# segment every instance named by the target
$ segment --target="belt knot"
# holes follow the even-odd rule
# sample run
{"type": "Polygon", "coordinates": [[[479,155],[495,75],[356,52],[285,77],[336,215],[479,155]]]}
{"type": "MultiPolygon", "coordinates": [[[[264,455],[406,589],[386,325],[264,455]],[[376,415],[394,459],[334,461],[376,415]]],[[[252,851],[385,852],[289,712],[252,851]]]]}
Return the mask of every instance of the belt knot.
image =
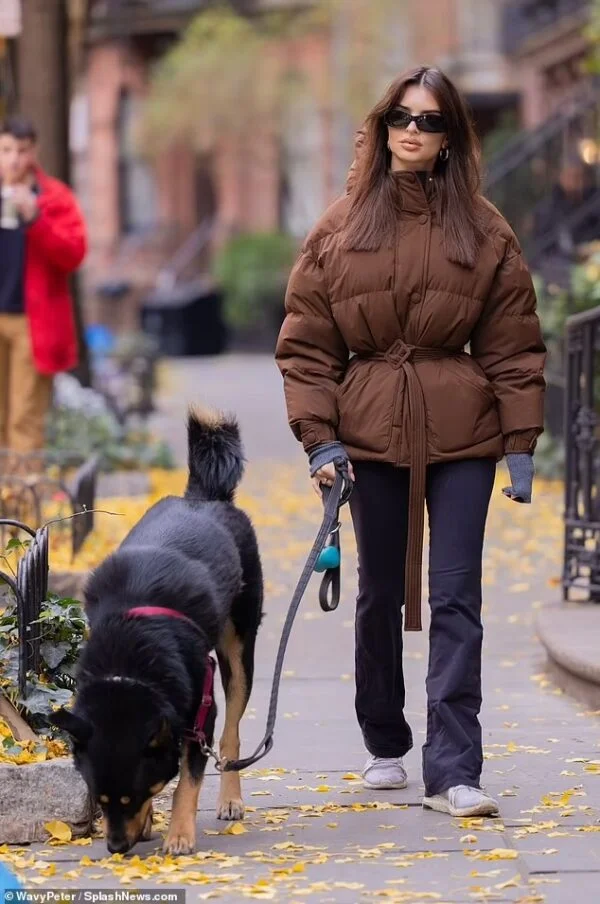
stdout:
{"type": "Polygon", "coordinates": [[[414,352],[415,347],[406,343],[402,340],[397,340],[384,354],[384,358],[390,365],[396,369],[400,369],[406,362],[410,360],[414,352]]]}

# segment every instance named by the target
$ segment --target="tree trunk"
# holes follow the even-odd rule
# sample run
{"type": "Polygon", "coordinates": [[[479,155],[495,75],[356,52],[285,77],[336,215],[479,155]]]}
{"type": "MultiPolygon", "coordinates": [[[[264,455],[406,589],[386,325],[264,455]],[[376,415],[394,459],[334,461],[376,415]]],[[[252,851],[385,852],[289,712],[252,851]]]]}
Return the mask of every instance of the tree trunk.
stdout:
{"type": "Polygon", "coordinates": [[[67,30],[68,24],[66,0],[22,0],[22,29],[19,41],[19,62],[18,66],[20,110],[33,119],[38,130],[41,165],[52,175],[67,181],[69,176],[68,141],[68,114],[69,106],[67,40],[67,30]]]}
{"type": "MultiPolygon", "coordinates": [[[[33,120],[38,132],[40,164],[48,173],[66,182],[70,181],[69,143],[68,136],[70,97],[69,74],[69,45],[67,0],[22,0],[22,28],[18,49],[18,80],[19,110],[33,120]]],[[[73,372],[83,385],[90,385],[89,364],[81,308],[80,281],[76,275],[71,282],[75,303],[75,314],[80,350],[80,364],[73,372]]]]}

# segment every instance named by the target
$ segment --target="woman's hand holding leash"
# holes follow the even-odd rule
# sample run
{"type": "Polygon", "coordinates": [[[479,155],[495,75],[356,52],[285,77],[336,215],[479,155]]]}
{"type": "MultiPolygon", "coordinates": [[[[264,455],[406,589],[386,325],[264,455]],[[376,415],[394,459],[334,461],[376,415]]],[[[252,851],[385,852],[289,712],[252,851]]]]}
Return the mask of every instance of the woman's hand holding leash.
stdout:
{"type": "Polygon", "coordinates": [[[309,455],[309,466],[312,486],[318,496],[323,499],[323,487],[331,488],[334,484],[336,475],[336,464],[343,463],[347,471],[347,477],[353,482],[355,478],[352,466],[345,449],[341,443],[337,441],[323,443],[313,448],[309,455]]]}
{"type": "MultiPolygon", "coordinates": [[[[332,487],[335,481],[336,471],[335,464],[332,462],[321,467],[311,479],[311,483],[319,498],[323,498],[323,487],[332,487]]],[[[355,478],[351,462],[348,461],[347,465],[349,478],[354,482],[355,478]]]]}

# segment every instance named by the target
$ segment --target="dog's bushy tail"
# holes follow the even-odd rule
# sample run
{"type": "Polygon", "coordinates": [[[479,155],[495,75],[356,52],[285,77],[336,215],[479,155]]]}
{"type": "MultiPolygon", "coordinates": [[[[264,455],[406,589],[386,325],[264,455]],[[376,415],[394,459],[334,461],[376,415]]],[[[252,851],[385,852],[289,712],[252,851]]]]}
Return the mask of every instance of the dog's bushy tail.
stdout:
{"type": "Polygon", "coordinates": [[[243,474],[245,460],[237,420],[232,416],[227,416],[195,407],[189,409],[188,420],[188,462],[189,474],[185,497],[189,499],[208,501],[232,501],[237,487],[243,474]]]}

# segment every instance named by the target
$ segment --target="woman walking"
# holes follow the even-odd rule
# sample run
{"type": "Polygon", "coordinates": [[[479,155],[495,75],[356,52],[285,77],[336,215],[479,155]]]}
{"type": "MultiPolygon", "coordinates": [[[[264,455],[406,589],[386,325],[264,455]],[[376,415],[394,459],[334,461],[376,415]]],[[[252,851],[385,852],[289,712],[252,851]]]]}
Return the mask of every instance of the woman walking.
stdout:
{"type": "Polygon", "coordinates": [[[517,502],[531,502],[534,447],[543,426],[544,367],[545,355],[532,283],[515,236],[499,212],[479,195],[478,144],[463,100],[450,80],[436,68],[418,68],[398,78],[366,119],[345,195],[329,208],[307,238],[289,280],[284,321],[275,355],[283,376],[290,426],[307,451],[314,488],[334,482],[334,458],[347,458],[355,483],[350,507],[358,546],[359,580],[356,619],[356,711],[369,757],[363,773],[365,784],[372,789],[404,788],[407,778],[402,759],[414,742],[404,714],[405,692],[402,663],[402,608],[406,630],[421,630],[421,573],[425,503],[430,524],[429,553],[430,652],[427,681],[427,735],[423,750],[424,806],[456,816],[496,814],[498,804],[479,786],[482,768],[481,703],[481,579],[484,530],[497,462],[506,455],[512,485],[503,492],[517,502]]]}

